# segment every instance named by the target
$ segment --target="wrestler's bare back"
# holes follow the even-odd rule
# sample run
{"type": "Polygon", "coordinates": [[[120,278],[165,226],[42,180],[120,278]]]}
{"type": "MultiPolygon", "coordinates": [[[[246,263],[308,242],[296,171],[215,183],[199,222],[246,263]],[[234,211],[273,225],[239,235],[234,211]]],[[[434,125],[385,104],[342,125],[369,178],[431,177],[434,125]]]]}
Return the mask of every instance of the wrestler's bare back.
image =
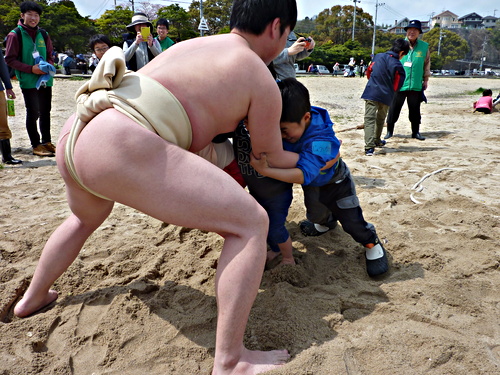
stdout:
{"type": "Polygon", "coordinates": [[[234,130],[239,121],[247,117],[255,152],[269,152],[282,148],[279,121],[281,113],[281,99],[279,91],[264,61],[250,48],[248,43],[242,36],[232,33],[223,35],[194,39],[178,43],[161,54],[144,67],[139,72],[155,79],[169,89],[182,104],[191,121],[193,136],[191,151],[198,151],[207,145],[215,135],[234,130]]]}

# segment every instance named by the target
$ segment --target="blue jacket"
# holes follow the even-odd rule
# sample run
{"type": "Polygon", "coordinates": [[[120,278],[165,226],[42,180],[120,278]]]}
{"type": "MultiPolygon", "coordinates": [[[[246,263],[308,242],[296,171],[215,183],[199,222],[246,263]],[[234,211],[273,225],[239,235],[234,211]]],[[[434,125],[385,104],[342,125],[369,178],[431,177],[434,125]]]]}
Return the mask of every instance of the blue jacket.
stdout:
{"type": "Polygon", "coordinates": [[[303,185],[318,186],[322,186],[328,183],[333,177],[338,166],[338,162],[332,167],[323,171],[319,171],[327,162],[335,158],[338,154],[340,147],[340,142],[335,135],[332,122],[327,111],[322,108],[311,106],[311,122],[299,140],[295,143],[291,143],[284,140],[283,145],[284,150],[294,152],[299,154],[299,159],[296,166],[303,172],[304,178],[303,185]]]}
{"type": "Polygon", "coordinates": [[[379,102],[389,106],[391,105],[393,99],[394,93],[400,90],[405,80],[405,71],[399,59],[399,55],[391,50],[387,52],[377,54],[368,68],[367,73],[368,82],[361,97],[363,99],[379,102]]]}

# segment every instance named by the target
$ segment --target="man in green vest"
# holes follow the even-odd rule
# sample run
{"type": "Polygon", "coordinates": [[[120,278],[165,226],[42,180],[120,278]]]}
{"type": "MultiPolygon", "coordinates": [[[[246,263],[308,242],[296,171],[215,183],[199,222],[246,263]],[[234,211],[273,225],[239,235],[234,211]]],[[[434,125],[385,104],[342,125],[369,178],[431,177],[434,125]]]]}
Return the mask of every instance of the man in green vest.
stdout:
{"type": "Polygon", "coordinates": [[[404,28],[407,33],[406,38],[410,44],[410,52],[400,60],[403,65],[406,75],[404,83],[400,91],[395,95],[391,105],[387,119],[387,133],[385,139],[392,138],[395,124],[399,117],[403,104],[407,100],[412,131],[412,138],[424,141],[426,139],[420,133],[420,124],[421,120],[420,105],[424,99],[423,90],[427,90],[428,80],[431,74],[430,69],[430,56],[428,43],[418,39],[419,35],[423,33],[420,20],[413,20],[404,28]]]}
{"type": "Polygon", "coordinates": [[[40,156],[54,156],[55,148],[51,141],[50,117],[53,79],[49,79],[37,89],[39,78],[47,73],[40,69],[40,58],[53,65],[53,59],[52,55],[53,47],[50,38],[46,32],[38,27],[43,8],[34,1],[26,1],[20,4],[21,17],[16,28],[8,34],[5,59],[8,65],[14,69],[22,91],[26,108],[26,126],[34,154],[40,156]],[[39,121],[40,135],[37,129],[37,119],[39,121]]]}

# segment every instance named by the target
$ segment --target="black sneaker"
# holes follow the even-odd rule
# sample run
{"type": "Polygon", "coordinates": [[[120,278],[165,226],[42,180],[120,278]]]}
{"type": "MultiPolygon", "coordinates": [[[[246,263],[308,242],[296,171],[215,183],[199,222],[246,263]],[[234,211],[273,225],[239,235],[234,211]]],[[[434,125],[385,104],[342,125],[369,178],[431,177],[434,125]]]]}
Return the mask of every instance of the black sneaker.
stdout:
{"type": "Polygon", "coordinates": [[[306,220],[302,220],[299,224],[300,229],[302,234],[305,236],[319,236],[324,234],[333,229],[337,226],[337,222],[336,221],[332,224],[328,226],[330,227],[325,231],[321,231],[317,230],[313,222],[306,220]]]}
{"type": "Polygon", "coordinates": [[[373,156],[374,154],[374,148],[370,148],[365,150],[365,155],[368,156],[373,156]]]}
{"type": "Polygon", "coordinates": [[[384,140],[380,140],[376,142],[375,143],[376,147],[383,147],[385,146],[387,142],[384,140]]]}
{"type": "Polygon", "coordinates": [[[389,268],[388,260],[386,250],[377,238],[377,244],[374,246],[380,246],[383,255],[379,258],[371,260],[368,259],[365,252],[366,268],[367,272],[370,277],[373,277],[381,275],[387,272],[389,268]]]}

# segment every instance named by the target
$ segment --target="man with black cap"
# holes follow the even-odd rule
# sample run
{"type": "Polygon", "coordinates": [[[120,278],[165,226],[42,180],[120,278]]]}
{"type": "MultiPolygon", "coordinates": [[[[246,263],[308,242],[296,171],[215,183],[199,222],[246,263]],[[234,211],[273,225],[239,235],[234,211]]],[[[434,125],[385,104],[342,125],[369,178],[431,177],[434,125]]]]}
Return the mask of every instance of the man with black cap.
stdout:
{"type": "Polygon", "coordinates": [[[392,138],[395,124],[398,119],[405,100],[407,100],[409,112],[409,119],[411,123],[412,131],[412,138],[424,141],[425,139],[420,133],[420,124],[421,120],[420,105],[424,97],[422,91],[427,89],[430,73],[430,56],[428,43],[418,39],[419,35],[423,33],[420,20],[413,20],[405,27],[406,37],[410,44],[410,52],[400,60],[405,70],[406,76],[404,83],[400,91],[395,95],[388,114],[387,121],[387,133],[385,139],[392,138]]]}
{"type": "Polygon", "coordinates": [[[135,13],[132,18],[132,22],[127,26],[127,30],[135,37],[125,40],[123,47],[125,58],[127,62],[127,66],[130,70],[137,71],[151,61],[156,56],[161,53],[162,50],[158,40],[154,39],[152,35],[152,24],[144,13],[135,13]],[[149,32],[147,36],[142,34],[142,28],[148,28],[149,32]]]}

